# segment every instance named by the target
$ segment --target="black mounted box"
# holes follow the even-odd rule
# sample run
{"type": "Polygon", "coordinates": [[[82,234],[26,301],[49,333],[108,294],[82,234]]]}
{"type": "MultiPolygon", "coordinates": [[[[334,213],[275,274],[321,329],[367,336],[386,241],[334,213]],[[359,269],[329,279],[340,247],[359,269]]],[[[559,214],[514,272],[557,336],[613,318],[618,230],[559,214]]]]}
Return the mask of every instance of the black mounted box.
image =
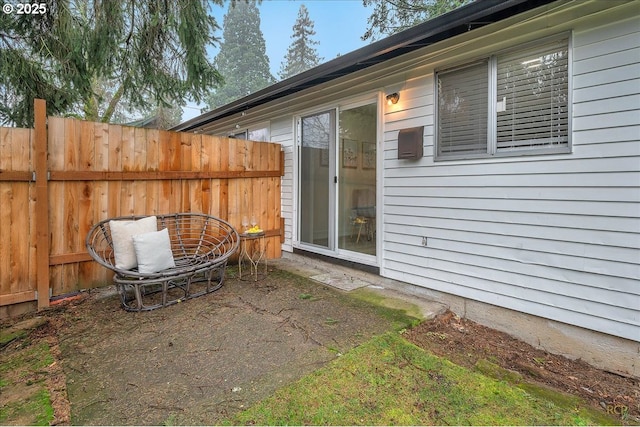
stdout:
{"type": "Polygon", "coordinates": [[[423,155],[423,140],[424,126],[409,128],[400,130],[398,136],[398,159],[420,159],[423,155]]]}

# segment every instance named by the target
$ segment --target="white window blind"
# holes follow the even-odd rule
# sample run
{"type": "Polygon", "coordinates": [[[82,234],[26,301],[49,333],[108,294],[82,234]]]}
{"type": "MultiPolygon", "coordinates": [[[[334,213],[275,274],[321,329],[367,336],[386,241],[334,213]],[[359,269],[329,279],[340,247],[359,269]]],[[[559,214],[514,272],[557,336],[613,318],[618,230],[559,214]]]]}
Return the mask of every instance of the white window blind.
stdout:
{"type": "Polygon", "coordinates": [[[487,150],[488,99],[488,61],[476,64],[459,69],[438,73],[437,79],[438,89],[438,157],[449,157],[472,154],[485,154],[487,150]]]}
{"type": "Polygon", "coordinates": [[[568,38],[547,41],[533,48],[515,51],[497,58],[496,151],[524,150],[568,145],[568,38]]]}
{"type": "Polygon", "coordinates": [[[252,141],[259,141],[268,142],[269,138],[269,133],[268,128],[264,127],[266,128],[261,128],[250,130],[248,132],[248,139],[252,141]]]}

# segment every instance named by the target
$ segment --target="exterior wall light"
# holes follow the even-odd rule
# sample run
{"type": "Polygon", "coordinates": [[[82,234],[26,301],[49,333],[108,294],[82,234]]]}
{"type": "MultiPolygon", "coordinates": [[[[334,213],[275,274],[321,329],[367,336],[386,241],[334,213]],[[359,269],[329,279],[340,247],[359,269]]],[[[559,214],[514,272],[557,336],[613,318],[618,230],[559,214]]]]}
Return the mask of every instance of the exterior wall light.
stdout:
{"type": "Polygon", "coordinates": [[[398,93],[396,92],[386,96],[387,103],[388,105],[397,104],[397,101],[398,103],[400,97],[398,93]]]}

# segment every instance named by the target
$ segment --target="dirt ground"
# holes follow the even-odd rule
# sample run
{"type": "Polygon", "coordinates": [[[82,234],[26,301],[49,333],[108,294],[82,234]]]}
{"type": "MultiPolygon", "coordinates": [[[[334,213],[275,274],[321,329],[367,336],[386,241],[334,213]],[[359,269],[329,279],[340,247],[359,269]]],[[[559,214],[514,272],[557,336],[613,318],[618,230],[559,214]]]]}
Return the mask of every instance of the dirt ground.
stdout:
{"type": "MultiPolygon", "coordinates": [[[[211,425],[273,393],[276,389],[309,373],[373,336],[398,326],[370,305],[350,298],[349,294],[276,269],[258,283],[241,281],[230,274],[223,288],[213,294],[147,313],[129,313],[122,310],[113,287],[93,291],[43,312],[49,322],[34,333],[41,339],[48,340],[58,362],[52,367],[49,385],[54,403],[56,424],[107,425],[211,425]]],[[[482,359],[520,373],[528,380],[585,398],[602,411],[618,416],[621,424],[640,424],[640,381],[599,370],[580,361],[573,361],[538,350],[507,335],[460,318],[449,312],[406,332],[405,337],[417,345],[461,365],[473,367],[482,359]]]]}
{"type": "MultiPolygon", "coordinates": [[[[231,272],[222,288],[214,293],[151,312],[133,313],[123,311],[113,288],[99,291],[80,301],[71,302],[51,318],[58,337],[62,365],[66,376],[72,423],[86,425],[217,425],[228,416],[273,393],[276,389],[309,373],[369,338],[392,328],[393,324],[374,311],[371,305],[355,300],[336,290],[286,272],[275,270],[258,282],[236,280],[231,272]]],[[[69,422],[61,415],[60,422],[69,422]]]]}
{"type": "Polygon", "coordinates": [[[421,324],[409,331],[405,337],[415,344],[437,355],[445,357],[456,364],[468,367],[476,367],[479,361],[486,360],[503,368],[519,373],[526,381],[538,384],[584,398],[594,406],[619,419],[622,424],[636,425],[640,423],[640,379],[629,378],[595,368],[580,360],[572,360],[537,349],[504,333],[480,325],[447,312],[430,321],[421,324]]]}

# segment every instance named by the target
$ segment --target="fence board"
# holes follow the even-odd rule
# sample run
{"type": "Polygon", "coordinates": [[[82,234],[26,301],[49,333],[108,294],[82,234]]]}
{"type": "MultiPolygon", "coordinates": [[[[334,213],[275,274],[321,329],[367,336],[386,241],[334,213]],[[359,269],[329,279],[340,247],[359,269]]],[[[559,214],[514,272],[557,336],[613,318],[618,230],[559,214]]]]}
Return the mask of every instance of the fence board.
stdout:
{"type": "MultiPolygon", "coordinates": [[[[0,295],[4,295],[9,302],[12,295],[11,284],[11,259],[10,255],[11,251],[11,235],[9,231],[11,226],[11,211],[5,207],[10,206],[11,198],[11,183],[0,181],[0,295]]],[[[11,156],[12,134],[15,130],[7,128],[0,128],[0,171],[6,175],[11,168],[11,156]]]]}
{"type": "MultiPolygon", "coordinates": [[[[78,241],[77,246],[82,247],[84,243],[83,239],[88,232],[96,217],[95,210],[97,207],[97,200],[94,199],[94,186],[89,182],[81,182],[79,201],[79,209],[77,239],[78,241]]],[[[80,128],[80,139],[81,143],[78,147],[79,152],[78,163],[78,171],[89,172],[94,170],[96,161],[96,145],[95,124],[83,121],[79,122],[80,128]]],[[[92,275],[91,270],[86,262],[78,262],[78,287],[85,287],[86,283],[81,283],[81,279],[92,275]]]]}
{"type": "Polygon", "coordinates": [[[184,211],[202,212],[221,217],[240,229],[243,214],[249,217],[255,215],[258,222],[269,234],[268,257],[280,257],[280,178],[282,174],[280,145],[193,134],[178,133],[49,117],[45,136],[47,143],[44,157],[49,178],[38,185],[46,185],[48,207],[37,205],[36,188],[33,182],[35,139],[33,131],[28,129],[0,128],[0,265],[0,306],[33,300],[38,269],[36,252],[40,241],[36,232],[37,218],[46,209],[48,246],[48,280],[54,296],[80,289],[108,284],[112,273],[90,260],[84,246],[84,238],[92,225],[103,218],[134,214],[147,215],[184,211]]]}
{"type": "MultiPolygon", "coordinates": [[[[29,185],[29,234],[28,238],[29,244],[29,262],[27,266],[25,266],[27,271],[27,281],[30,287],[35,287],[37,283],[37,278],[38,264],[37,260],[38,252],[38,241],[39,237],[37,231],[37,224],[39,219],[36,213],[37,203],[37,190],[35,185],[29,185]]],[[[35,132],[30,130],[29,146],[32,154],[35,152],[35,132]]],[[[33,171],[35,168],[35,164],[36,160],[34,155],[30,155],[29,170],[33,171]]],[[[25,285],[21,283],[21,289],[26,289],[25,285]]]]}
{"type": "MultiPolygon", "coordinates": [[[[12,190],[12,185],[6,182],[0,181],[0,279],[0,293],[3,295],[11,295],[13,292],[11,288],[11,284],[12,280],[11,259],[11,209],[7,208],[11,206],[12,190]]],[[[13,134],[17,131],[14,129],[2,128],[0,131],[0,170],[5,171],[12,170],[11,160],[12,158],[12,144],[13,134]]]]}
{"type": "Polygon", "coordinates": [[[15,129],[9,128],[0,128],[0,171],[5,171],[10,170],[11,154],[10,150],[12,145],[12,132],[15,132],[15,129]]]}
{"type": "Polygon", "coordinates": [[[30,182],[33,175],[33,162],[32,155],[34,144],[33,131],[29,129],[11,128],[0,128],[0,171],[10,172],[7,176],[19,180],[15,183],[8,179],[0,182],[0,305],[6,305],[35,300],[36,291],[35,270],[35,217],[34,212],[35,188],[30,182]]]}
{"type": "Polygon", "coordinates": [[[3,209],[0,209],[0,293],[3,295],[11,295],[13,292],[11,288],[12,279],[11,260],[12,262],[11,251],[11,228],[12,210],[4,207],[11,206],[11,198],[12,184],[0,182],[0,205],[3,209]]]}
{"type": "MultiPolygon", "coordinates": [[[[28,244],[22,244],[28,242],[28,234],[24,231],[29,230],[28,211],[29,191],[29,187],[28,183],[21,183],[13,187],[11,197],[11,240],[12,244],[10,256],[11,258],[11,283],[10,288],[12,293],[16,293],[21,291],[20,286],[21,281],[26,279],[28,270],[29,261],[28,257],[29,251],[28,244]],[[18,247],[14,244],[18,242],[21,243],[18,247]],[[22,268],[26,265],[27,269],[22,268]]],[[[11,138],[17,141],[23,141],[26,143],[20,144],[11,144],[11,169],[16,170],[29,170],[30,147],[29,143],[30,139],[30,131],[27,129],[16,129],[11,138]]]]}

